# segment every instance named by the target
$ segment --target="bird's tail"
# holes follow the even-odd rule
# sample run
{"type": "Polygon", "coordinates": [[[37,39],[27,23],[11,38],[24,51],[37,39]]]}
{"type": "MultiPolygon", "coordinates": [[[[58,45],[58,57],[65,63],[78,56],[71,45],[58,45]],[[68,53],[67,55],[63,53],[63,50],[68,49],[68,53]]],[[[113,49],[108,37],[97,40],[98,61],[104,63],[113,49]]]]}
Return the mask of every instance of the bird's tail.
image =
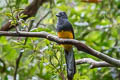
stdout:
{"type": "Polygon", "coordinates": [[[74,76],[74,75],[76,72],[75,58],[74,57],[73,49],[72,48],[69,50],[65,50],[65,56],[67,68],[67,74],[68,80],[72,80],[74,76]]]}

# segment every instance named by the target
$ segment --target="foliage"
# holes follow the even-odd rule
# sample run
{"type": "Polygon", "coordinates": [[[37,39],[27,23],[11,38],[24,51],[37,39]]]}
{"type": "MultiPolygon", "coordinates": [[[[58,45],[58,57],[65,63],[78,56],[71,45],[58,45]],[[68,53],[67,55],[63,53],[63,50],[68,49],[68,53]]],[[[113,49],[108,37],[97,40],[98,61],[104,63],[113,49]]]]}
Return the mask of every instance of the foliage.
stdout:
{"type": "MultiPolygon", "coordinates": [[[[8,20],[12,22],[12,26],[19,22],[19,30],[23,31],[27,31],[29,26],[30,26],[31,21],[34,20],[33,26],[32,27],[31,32],[36,32],[45,31],[50,33],[56,35],[56,27],[57,19],[55,15],[57,13],[60,11],[64,11],[67,13],[69,20],[72,24],[75,32],[75,39],[79,40],[90,46],[95,49],[115,58],[120,59],[120,53],[119,55],[120,49],[119,45],[120,43],[120,36],[119,38],[120,30],[119,26],[120,20],[120,15],[119,17],[120,11],[120,1],[118,0],[103,0],[102,2],[95,4],[97,3],[88,3],[82,2],[79,0],[55,0],[51,3],[44,3],[40,8],[36,16],[30,18],[25,21],[21,18],[28,16],[23,14],[19,15],[18,19],[16,19],[16,15],[22,11],[31,1],[32,0],[1,0],[0,3],[0,26],[1,26],[7,22],[8,20]],[[48,11],[51,11],[46,18],[41,21],[38,27],[34,27],[38,22],[48,11]]],[[[63,75],[66,77],[66,70],[64,56],[64,51],[60,45],[56,43],[43,39],[39,38],[28,38],[26,46],[25,44],[24,46],[25,38],[21,38],[9,37],[0,36],[0,58],[4,61],[6,65],[6,70],[5,68],[4,72],[1,71],[0,75],[0,79],[5,80],[13,80],[14,73],[16,64],[16,60],[19,55],[21,51],[21,49],[24,49],[24,52],[20,62],[17,77],[20,80],[37,80],[41,79],[46,80],[61,80],[63,75]]],[[[120,76],[120,73],[119,68],[101,68],[89,69],[89,65],[87,64],[80,64],[82,65],[77,65],[77,72],[75,75],[74,80],[119,80],[120,76]]],[[[96,58],[83,52],[78,52],[76,48],[74,48],[75,58],[75,59],[88,58],[86,57],[92,58],[99,61],[100,60],[96,58]]],[[[4,67],[2,62],[0,60],[0,71],[4,67]]]]}

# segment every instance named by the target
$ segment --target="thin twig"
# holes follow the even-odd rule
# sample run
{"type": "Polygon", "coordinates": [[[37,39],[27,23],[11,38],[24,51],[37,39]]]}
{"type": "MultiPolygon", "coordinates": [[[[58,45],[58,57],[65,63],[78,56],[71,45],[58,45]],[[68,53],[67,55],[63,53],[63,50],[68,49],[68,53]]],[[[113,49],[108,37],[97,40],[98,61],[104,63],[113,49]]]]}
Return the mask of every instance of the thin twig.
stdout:
{"type": "Polygon", "coordinates": [[[42,20],[43,20],[47,17],[50,12],[51,14],[51,11],[48,11],[38,22],[35,27],[36,29],[38,27],[42,20]]]}
{"type": "Polygon", "coordinates": [[[59,72],[59,74],[62,79],[62,80],[66,80],[66,79],[63,72],[59,72]]]}
{"type": "Polygon", "coordinates": [[[2,72],[4,72],[6,68],[6,65],[4,61],[0,58],[0,62],[2,62],[3,66],[3,67],[1,71],[2,72]]]}
{"type": "Polygon", "coordinates": [[[22,56],[24,51],[21,50],[19,56],[16,60],[16,64],[14,76],[14,80],[16,80],[17,73],[19,66],[20,60],[22,56]]]}

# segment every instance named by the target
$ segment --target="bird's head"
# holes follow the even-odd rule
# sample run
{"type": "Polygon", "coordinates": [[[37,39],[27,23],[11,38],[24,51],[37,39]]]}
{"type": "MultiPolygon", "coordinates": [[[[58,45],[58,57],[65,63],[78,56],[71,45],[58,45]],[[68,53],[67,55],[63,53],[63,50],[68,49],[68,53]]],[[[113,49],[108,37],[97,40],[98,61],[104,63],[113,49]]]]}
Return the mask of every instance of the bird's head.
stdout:
{"type": "Polygon", "coordinates": [[[55,15],[59,18],[67,19],[67,14],[64,12],[59,12],[59,13],[55,15]]]}

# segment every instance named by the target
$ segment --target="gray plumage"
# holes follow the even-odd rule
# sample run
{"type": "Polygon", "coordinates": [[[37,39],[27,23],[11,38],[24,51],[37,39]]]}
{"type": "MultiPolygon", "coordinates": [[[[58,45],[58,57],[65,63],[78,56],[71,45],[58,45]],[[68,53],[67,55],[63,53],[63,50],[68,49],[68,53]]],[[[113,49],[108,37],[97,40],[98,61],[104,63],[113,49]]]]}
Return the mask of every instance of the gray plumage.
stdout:
{"type": "MultiPolygon", "coordinates": [[[[67,74],[68,80],[72,80],[74,76],[74,75],[76,72],[75,58],[74,57],[73,48],[72,48],[70,49],[69,50],[69,51],[65,49],[65,57],[67,68],[67,74]]],[[[65,31],[69,31],[72,32],[73,36],[74,39],[74,32],[71,24],[68,20],[68,18],[65,12],[60,12],[56,15],[58,18],[57,27],[56,31],[57,29],[57,32],[65,31]]]]}

